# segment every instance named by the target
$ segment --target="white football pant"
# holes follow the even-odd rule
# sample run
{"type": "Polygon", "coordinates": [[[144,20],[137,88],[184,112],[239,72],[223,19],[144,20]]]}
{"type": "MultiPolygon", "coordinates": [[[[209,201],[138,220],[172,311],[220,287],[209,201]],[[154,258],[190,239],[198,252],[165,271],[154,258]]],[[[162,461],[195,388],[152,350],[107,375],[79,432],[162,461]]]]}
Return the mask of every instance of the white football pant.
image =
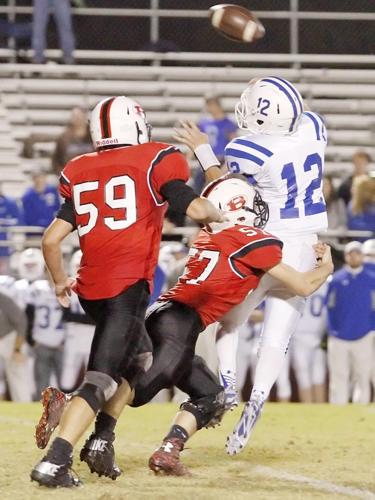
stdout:
{"type": "Polygon", "coordinates": [[[347,404],[352,396],[354,402],[364,404],[368,404],[370,400],[370,390],[371,372],[373,368],[374,359],[373,354],[373,335],[370,333],[359,339],[354,341],[343,340],[330,336],[328,339],[328,356],[329,378],[329,402],[335,404],[347,404]],[[356,395],[351,395],[353,385],[356,389],[356,395]]]}
{"type": "Polygon", "coordinates": [[[64,349],[62,372],[60,386],[66,390],[69,390],[75,388],[81,371],[86,368],[88,363],[93,336],[94,336],[95,326],[86,324],[68,322],[66,325],[66,337],[64,349]]]}
{"type": "MultiPolygon", "coordinates": [[[[0,358],[4,368],[5,378],[8,385],[10,396],[12,401],[24,402],[28,402],[32,401],[33,383],[33,378],[26,347],[22,349],[25,359],[21,362],[17,362],[12,359],[17,333],[12,331],[0,339],[0,358]]],[[[5,394],[5,381],[4,378],[1,384],[2,394],[5,394]]]]}
{"type": "MultiPolygon", "coordinates": [[[[261,280],[258,287],[247,296],[242,303],[231,310],[220,321],[227,332],[231,332],[246,321],[252,311],[267,297],[264,313],[264,327],[262,332],[259,359],[257,365],[253,389],[262,391],[266,399],[271,389],[282,369],[285,356],[290,339],[296,328],[297,323],[303,311],[305,299],[296,296],[277,280],[266,274],[261,280]]],[[[312,246],[317,242],[317,235],[305,235],[283,240],[283,262],[293,267],[297,270],[303,272],[313,269],[316,263],[315,253],[312,246]]]]}

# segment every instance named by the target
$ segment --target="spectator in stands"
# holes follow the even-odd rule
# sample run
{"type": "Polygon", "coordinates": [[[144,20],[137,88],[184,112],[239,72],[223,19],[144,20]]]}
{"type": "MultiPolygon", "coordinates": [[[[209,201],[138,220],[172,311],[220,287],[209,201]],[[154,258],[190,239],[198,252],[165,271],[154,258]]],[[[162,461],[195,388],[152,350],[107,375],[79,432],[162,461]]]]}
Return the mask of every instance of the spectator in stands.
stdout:
{"type": "Polygon", "coordinates": [[[205,102],[206,110],[209,116],[201,119],[198,123],[200,130],[208,135],[211,146],[216,156],[220,161],[224,161],[224,151],[226,146],[236,135],[238,129],[237,124],[228,117],[225,112],[218,96],[214,95],[206,95],[205,102]]]}
{"type": "Polygon", "coordinates": [[[83,108],[77,106],[72,109],[71,117],[63,133],[58,137],[52,159],[52,170],[56,175],[60,175],[60,173],[68,161],[77,156],[93,151],[92,142],[89,129],[87,114],[83,108]]]}
{"type": "Polygon", "coordinates": [[[375,272],[375,239],[367,239],[363,244],[363,250],[365,267],[369,270],[375,272]]]}
{"type": "Polygon", "coordinates": [[[348,206],[348,229],[352,230],[375,231],[375,179],[366,175],[358,176],[353,180],[352,189],[352,199],[348,206]]]}
{"type": "MultiPolygon", "coordinates": [[[[205,97],[205,104],[207,115],[198,122],[198,126],[202,132],[206,133],[208,136],[210,144],[216,156],[221,163],[224,159],[224,151],[226,146],[236,135],[238,129],[237,124],[228,117],[223,108],[220,100],[218,96],[211,94],[205,97]]],[[[204,176],[202,171],[200,168],[196,170],[194,180],[194,187],[197,192],[201,191],[204,184],[204,176]]]]}
{"type": "Polygon", "coordinates": [[[35,63],[40,64],[45,62],[44,52],[47,45],[47,28],[50,15],[50,6],[52,10],[59,37],[60,45],[63,52],[63,62],[66,64],[74,64],[74,54],[75,42],[72,23],[70,0],[33,0],[33,25],[32,44],[34,52],[33,61],[35,63]]]}
{"type": "MultiPolygon", "coordinates": [[[[23,219],[21,211],[16,202],[13,198],[4,195],[2,187],[0,186],[0,241],[5,241],[9,238],[7,232],[2,232],[1,230],[4,229],[21,224],[23,219]]],[[[0,274],[7,274],[8,270],[8,257],[11,253],[10,248],[5,246],[0,246],[0,274]]]]}
{"type": "Polygon", "coordinates": [[[346,229],[347,225],[347,218],[346,207],[344,201],[340,198],[339,198],[334,186],[332,176],[325,176],[323,180],[323,192],[327,208],[328,224],[329,229],[338,229],[336,230],[346,229]]]}
{"type": "Polygon", "coordinates": [[[370,401],[370,380],[373,360],[373,336],[371,335],[374,307],[372,298],[375,292],[375,282],[373,274],[364,269],[362,246],[360,242],[354,241],[345,245],[344,254],[346,264],[343,269],[335,272],[329,285],[327,296],[328,328],[329,335],[328,342],[328,364],[330,377],[329,390],[329,402],[336,404],[347,404],[351,398],[354,402],[366,404],[370,401]],[[352,386],[359,390],[356,396],[352,396],[352,386]]]}
{"type": "Polygon", "coordinates": [[[26,226],[34,226],[47,227],[53,220],[60,206],[60,199],[57,189],[54,185],[48,184],[46,172],[40,170],[33,173],[32,176],[33,186],[28,188],[22,197],[22,201],[24,214],[24,221],[26,226]]]}
{"type": "Polygon", "coordinates": [[[352,194],[352,187],[353,179],[359,176],[367,175],[369,170],[369,166],[371,161],[370,155],[364,151],[358,151],[352,156],[353,171],[352,175],[345,179],[341,184],[338,189],[338,196],[343,199],[343,200],[347,206],[351,200],[352,194]]]}

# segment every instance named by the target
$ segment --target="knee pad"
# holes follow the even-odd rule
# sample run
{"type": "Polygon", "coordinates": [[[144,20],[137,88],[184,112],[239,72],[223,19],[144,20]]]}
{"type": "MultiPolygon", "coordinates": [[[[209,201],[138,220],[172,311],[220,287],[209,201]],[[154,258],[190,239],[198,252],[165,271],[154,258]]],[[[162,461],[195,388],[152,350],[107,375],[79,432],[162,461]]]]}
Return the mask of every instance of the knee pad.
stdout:
{"type": "Polygon", "coordinates": [[[96,413],[104,404],[107,401],[114,395],[118,387],[117,382],[108,375],[104,373],[93,371],[88,371],[80,388],[76,392],[75,394],[85,400],[93,410],[96,413]]]}
{"type": "Polygon", "coordinates": [[[218,424],[219,424],[225,412],[225,405],[224,392],[221,387],[220,392],[196,399],[189,399],[181,404],[180,409],[191,413],[195,417],[197,424],[197,429],[199,430],[203,427],[213,427],[218,424]]]}

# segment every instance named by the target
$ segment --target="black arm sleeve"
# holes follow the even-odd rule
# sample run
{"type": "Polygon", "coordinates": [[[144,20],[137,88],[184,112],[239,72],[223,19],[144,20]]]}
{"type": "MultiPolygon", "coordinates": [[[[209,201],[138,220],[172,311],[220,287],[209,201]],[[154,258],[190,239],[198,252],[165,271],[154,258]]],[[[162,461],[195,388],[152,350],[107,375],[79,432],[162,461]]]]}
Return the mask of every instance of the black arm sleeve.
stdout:
{"type": "Polygon", "coordinates": [[[181,180],[173,180],[168,182],[161,187],[160,191],[163,197],[169,204],[172,209],[179,213],[185,214],[188,207],[193,200],[199,197],[193,190],[192,188],[188,186],[181,180]]]}
{"type": "Polygon", "coordinates": [[[75,214],[73,205],[72,200],[68,199],[65,199],[60,208],[56,216],[56,218],[62,219],[63,220],[69,223],[75,228],[77,227],[76,225],[75,214]]]}

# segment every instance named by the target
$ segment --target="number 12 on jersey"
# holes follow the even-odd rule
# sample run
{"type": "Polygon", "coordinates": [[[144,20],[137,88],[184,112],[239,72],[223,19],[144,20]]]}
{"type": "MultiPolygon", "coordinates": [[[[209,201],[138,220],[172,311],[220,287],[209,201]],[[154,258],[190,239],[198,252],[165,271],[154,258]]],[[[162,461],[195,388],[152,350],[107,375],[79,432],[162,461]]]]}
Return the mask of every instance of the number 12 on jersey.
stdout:
{"type": "MultiPolygon", "coordinates": [[[[305,216],[313,215],[325,212],[326,208],[322,195],[319,200],[313,203],[313,195],[315,191],[321,188],[322,178],[322,159],[318,153],[314,153],[307,156],[303,164],[303,172],[310,172],[315,164],[318,168],[318,176],[312,180],[305,190],[305,195],[303,200],[305,216]]],[[[286,180],[287,192],[287,199],[284,207],[280,209],[280,219],[292,219],[300,217],[300,212],[298,207],[296,207],[296,199],[298,195],[298,184],[296,176],[296,169],[294,164],[291,162],[284,165],[281,172],[281,179],[286,180]]]]}

